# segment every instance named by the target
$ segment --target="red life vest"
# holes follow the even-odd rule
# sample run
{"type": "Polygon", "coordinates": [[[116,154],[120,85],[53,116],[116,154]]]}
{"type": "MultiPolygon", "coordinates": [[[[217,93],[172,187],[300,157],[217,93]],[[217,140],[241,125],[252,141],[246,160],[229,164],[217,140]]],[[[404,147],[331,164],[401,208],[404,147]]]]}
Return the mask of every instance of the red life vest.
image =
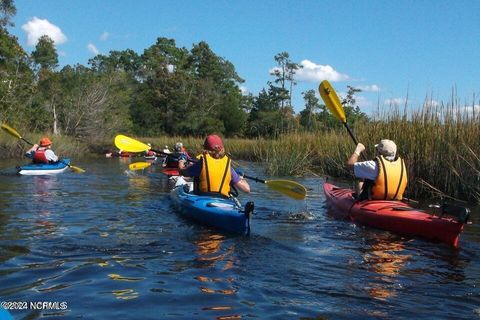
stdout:
{"type": "Polygon", "coordinates": [[[47,150],[41,150],[37,149],[34,153],[33,160],[34,163],[44,163],[48,164],[49,162],[45,154],[45,151],[47,150]]]}

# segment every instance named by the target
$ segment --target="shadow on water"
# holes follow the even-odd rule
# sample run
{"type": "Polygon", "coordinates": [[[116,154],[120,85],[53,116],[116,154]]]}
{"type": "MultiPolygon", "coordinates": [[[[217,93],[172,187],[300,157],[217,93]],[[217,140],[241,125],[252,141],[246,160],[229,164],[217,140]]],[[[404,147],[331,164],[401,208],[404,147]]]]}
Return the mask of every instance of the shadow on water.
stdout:
{"type": "MultiPolygon", "coordinates": [[[[252,234],[248,237],[230,236],[195,224],[175,214],[170,204],[168,180],[155,165],[138,172],[126,172],[130,159],[96,159],[75,163],[88,171],[83,174],[67,173],[55,176],[39,177],[22,177],[12,174],[13,161],[0,162],[0,298],[7,301],[36,301],[59,302],[41,310],[11,310],[13,317],[34,319],[39,317],[101,319],[232,319],[249,318],[272,319],[386,319],[431,318],[480,319],[478,280],[480,272],[478,255],[480,239],[478,211],[472,212],[472,224],[465,227],[458,250],[441,245],[360,226],[332,217],[326,210],[322,188],[323,180],[311,177],[296,180],[308,187],[309,195],[305,201],[294,201],[270,190],[261,184],[251,184],[252,193],[241,197],[242,202],[255,201],[256,211],[252,221],[252,234]],[[66,308],[59,307],[61,302],[66,302],[66,308]]],[[[250,171],[262,177],[262,170],[254,164],[246,163],[250,171]]]]}

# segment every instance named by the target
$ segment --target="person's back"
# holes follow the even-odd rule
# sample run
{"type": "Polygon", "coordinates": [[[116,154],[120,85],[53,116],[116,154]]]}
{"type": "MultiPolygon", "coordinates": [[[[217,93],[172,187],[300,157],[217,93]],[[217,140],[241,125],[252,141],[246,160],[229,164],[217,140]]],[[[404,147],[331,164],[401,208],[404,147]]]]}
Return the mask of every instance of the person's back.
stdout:
{"type": "Polygon", "coordinates": [[[232,185],[238,188],[244,192],[250,192],[250,188],[247,182],[237,174],[232,167],[230,158],[225,153],[224,147],[221,138],[216,135],[210,135],[205,139],[204,146],[204,151],[200,157],[199,161],[188,167],[185,167],[186,160],[182,158],[179,162],[180,173],[185,176],[194,177],[194,192],[201,194],[220,194],[227,197],[230,195],[230,190],[232,185]]]}
{"type": "Polygon", "coordinates": [[[382,139],[379,144],[375,145],[377,155],[374,160],[358,162],[358,158],[365,148],[360,142],[347,162],[347,167],[354,172],[355,177],[366,180],[364,184],[360,184],[357,188],[357,194],[360,194],[359,199],[388,200],[401,200],[406,187],[408,180],[406,167],[403,159],[397,156],[397,146],[393,141],[386,139],[382,139]]]}
{"type": "Polygon", "coordinates": [[[30,158],[31,158],[33,163],[53,163],[58,161],[58,155],[57,157],[51,148],[52,143],[49,138],[45,137],[41,139],[39,144],[35,144],[27,151],[25,155],[30,158]]]}

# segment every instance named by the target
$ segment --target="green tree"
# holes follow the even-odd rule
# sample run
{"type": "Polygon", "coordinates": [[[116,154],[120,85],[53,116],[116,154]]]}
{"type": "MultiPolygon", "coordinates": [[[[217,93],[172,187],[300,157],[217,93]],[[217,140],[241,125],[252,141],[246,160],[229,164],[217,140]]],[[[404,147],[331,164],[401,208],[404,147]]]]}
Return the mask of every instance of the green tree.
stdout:
{"type": "Polygon", "coordinates": [[[58,114],[59,121],[65,133],[72,136],[86,138],[91,141],[110,135],[114,132],[129,130],[130,124],[128,111],[130,103],[131,88],[129,86],[129,81],[128,76],[125,72],[101,74],[94,72],[93,70],[80,65],[64,67],[61,71],[56,74],[60,94],[57,96],[58,114]]]}
{"type": "Polygon", "coordinates": [[[369,119],[367,115],[361,111],[358,105],[356,105],[356,99],[355,95],[361,92],[361,90],[350,86],[347,86],[348,89],[347,94],[341,101],[343,106],[344,106],[345,114],[350,124],[353,125],[357,122],[361,120],[366,121],[369,119]]]}
{"type": "Polygon", "coordinates": [[[125,72],[134,77],[138,76],[140,72],[141,68],[141,60],[139,55],[134,51],[129,49],[122,51],[110,51],[110,54],[108,56],[100,54],[89,60],[88,63],[91,67],[93,71],[101,73],[125,72]]]}
{"type": "Polygon", "coordinates": [[[204,41],[194,45],[190,51],[183,48],[177,48],[173,39],[159,38],[155,44],[144,51],[142,58],[142,77],[131,112],[135,130],[138,134],[157,134],[162,133],[188,135],[203,135],[209,132],[214,131],[228,135],[242,135],[246,117],[243,107],[244,101],[237,83],[244,81],[238,75],[230,62],[216,55],[204,41]]]}
{"type": "Polygon", "coordinates": [[[3,28],[7,26],[13,26],[13,24],[10,19],[14,16],[16,15],[16,8],[13,0],[1,0],[0,3],[0,28],[3,28]]]}
{"type": "Polygon", "coordinates": [[[309,90],[302,93],[305,103],[305,109],[300,112],[300,123],[305,130],[309,131],[313,131],[318,128],[318,118],[317,114],[320,109],[320,104],[318,99],[315,94],[315,90],[309,90]]]}
{"type": "Polygon", "coordinates": [[[20,128],[25,128],[28,123],[28,110],[29,100],[34,89],[33,82],[33,73],[30,67],[29,57],[18,43],[17,38],[9,34],[5,28],[1,25],[0,30],[0,119],[15,125],[20,128]]]}
{"type": "Polygon", "coordinates": [[[35,47],[35,49],[31,54],[33,62],[40,66],[40,69],[52,71],[58,66],[58,55],[55,47],[54,42],[49,36],[44,35],[39,38],[38,42],[35,47]]]}
{"type": "Polygon", "coordinates": [[[274,75],[276,78],[274,82],[280,86],[277,88],[278,92],[278,96],[281,97],[281,108],[285,107],[285,101],[288,100],[288,105],[292,107],[292,96],[293,86],[296,85],[294,78],[295,73],[299,69],[303,67],[297,63],[292,62],[287,52],[282,52],[274,56],[274,58],[278,66],[272,70],[271,75],[274,75]],[[287,88],[289,85],[289,89],[287,88]]]}
{"type": "Polygon", "coordinates": [[[249,115],[247,129],[247,135],[251,137],[257,137],[261,136],[268,137],[277,137],[279,134],[289,132],[296,128],[296,122],[293,116],[293,110],[289,107],[279,108],[281,97],[278,96],[278,93],[273,86],[270,86],[268,91],[264,89],[259,93],[258,97],[254,98],[253,106],[249,115]]]}
{"type": "Polygon", "coordinates": [[[60,134],[60,130],[58,120],[57,107],[61,93],[59,81],[57,74],[54,72],[58,65],[58,55],[52,39],[46,35],[44,35],[39,38],[34,50],[31,54],[32,61],[36,64],[38,72],[38,92],[35,101],[39,107],[44,106],[44,113],[37,113],[38,118],[33,121],[43,129],[50,128],[53,130],[53,134],[56,135],[60,134]]]}

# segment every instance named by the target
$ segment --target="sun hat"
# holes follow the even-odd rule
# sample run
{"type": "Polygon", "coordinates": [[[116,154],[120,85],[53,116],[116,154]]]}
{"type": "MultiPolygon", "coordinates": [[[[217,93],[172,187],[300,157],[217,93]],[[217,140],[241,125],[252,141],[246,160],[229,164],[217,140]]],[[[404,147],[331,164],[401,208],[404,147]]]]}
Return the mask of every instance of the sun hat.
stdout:
{"type": "Polygon", "coordinates": [[[395,143],[391,140],[387,139],[382,139],[379,144],[375,145],[376,150],[382,155],[386,157],[395,157],[397,151],[397,147],[395,143]]]}
{"type": "Polygon", "coordinates": [[[48,137],[44,137],[40,139],[40,147],[46,147],[52,144],[52,143],[48,137]]]}
{"type": "Polygon", "coordinates": [[[217,135],[210,135],[208,136],[207,136],[204,142],[204,148],[207,150],[214,151],[218,151],[224,148],[223,142],[221,138],[217,135]]]}

